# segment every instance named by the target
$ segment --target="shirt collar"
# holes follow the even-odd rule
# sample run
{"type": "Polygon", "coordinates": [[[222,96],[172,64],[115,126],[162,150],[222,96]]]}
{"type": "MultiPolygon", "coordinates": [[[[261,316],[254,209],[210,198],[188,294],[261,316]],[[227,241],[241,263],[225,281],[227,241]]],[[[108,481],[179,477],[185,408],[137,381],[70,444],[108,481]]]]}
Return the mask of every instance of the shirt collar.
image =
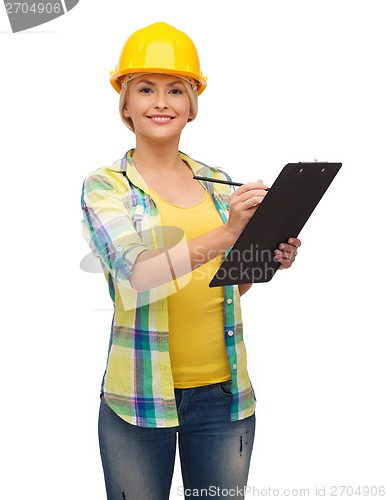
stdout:
{"type": "MultiPolygon", "coordinates": [[[[114,162],[108,169],[118,172],[125,172],[131,183],[140,188],[150,196],[152,196],[145,181],[135,167],[132,157],[135,150],[134,148],[128,151],[124,156],[124,157],[114,162]]],[[[205,177],[214,177],[213,169],[202,163],[194,160],[184,153],[179,151],[181,159],[186,162],[191,169],[194,175],[197,175],[205,177]]],[[[210,183],[202,184],[207,188],[210,183]]],[[[198,181],[202,183],[204,181],[198,181]]]]}

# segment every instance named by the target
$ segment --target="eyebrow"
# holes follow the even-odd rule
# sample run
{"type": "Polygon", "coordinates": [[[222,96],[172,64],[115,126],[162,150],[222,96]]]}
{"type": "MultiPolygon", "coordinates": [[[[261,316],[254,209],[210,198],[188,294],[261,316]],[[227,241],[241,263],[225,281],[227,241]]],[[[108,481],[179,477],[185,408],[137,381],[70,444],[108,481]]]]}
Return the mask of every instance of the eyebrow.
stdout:
{"type": "MultiPolygon", "coordinates": [[[[137,82],[137,84],[139,84],[144,83],[148,85],[152,85],[152,86],[156,85],[156,83],[152,81],[144,79],[142,79],[137,82]]],[[[176,84],[180,84],[183,85],[182,81],[178,80],[171,82],[166,85],[168,87],[170,87],[176,84]]]]}

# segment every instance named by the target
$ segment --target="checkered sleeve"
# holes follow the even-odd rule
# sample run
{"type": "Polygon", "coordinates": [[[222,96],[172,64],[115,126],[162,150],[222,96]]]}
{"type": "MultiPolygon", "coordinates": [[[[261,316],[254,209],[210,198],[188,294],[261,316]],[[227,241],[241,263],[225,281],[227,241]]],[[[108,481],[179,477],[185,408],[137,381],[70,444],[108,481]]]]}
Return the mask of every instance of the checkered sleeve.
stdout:
{"type": "Polygon", "coordinates": [[[118,193],[109,179],[98,173],[92,173],[84,180],[81,199],[81,205],[83,214],[82,225],[82,233],[94,254],[100,260],[103,271],[109,273],[116,283],[124,283],[130,287],[129,277],[137,257],[140,253],[148,249],[135,229],[129,211],[124,205],[118,193]]]}

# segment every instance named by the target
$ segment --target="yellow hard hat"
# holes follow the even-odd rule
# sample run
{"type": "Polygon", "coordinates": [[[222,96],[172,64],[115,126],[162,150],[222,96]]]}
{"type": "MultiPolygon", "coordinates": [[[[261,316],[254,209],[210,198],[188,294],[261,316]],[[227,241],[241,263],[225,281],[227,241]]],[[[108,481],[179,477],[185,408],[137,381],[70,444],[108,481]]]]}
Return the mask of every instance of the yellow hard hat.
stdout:
{"type": "Polygon", "coordinates": [[[110,82],[117,92],[121,92],[121,85],[120,80],[122,76],[133,73],[152,73],[171,74],[194,79],[197,86],[197,91],[200,95],[207,85],[207,78],[202,75],[197,50],[193,42],[186,34],[163,22],[157,22],[133,33],[127,40],[123,48],[117,65],[114,71],[110,72],[110,82]]]}

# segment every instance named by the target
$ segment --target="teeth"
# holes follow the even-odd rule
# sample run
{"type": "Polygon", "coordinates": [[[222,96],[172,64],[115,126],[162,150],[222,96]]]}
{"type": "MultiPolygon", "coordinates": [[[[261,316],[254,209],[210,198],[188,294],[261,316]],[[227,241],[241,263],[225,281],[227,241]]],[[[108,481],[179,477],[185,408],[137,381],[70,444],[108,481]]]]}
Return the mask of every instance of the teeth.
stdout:
{"type": "Polygon", "coordinates": [[[172,118],[168,117],[152,117],[152,120],[161,121],[168,121],[172,118]]]}

